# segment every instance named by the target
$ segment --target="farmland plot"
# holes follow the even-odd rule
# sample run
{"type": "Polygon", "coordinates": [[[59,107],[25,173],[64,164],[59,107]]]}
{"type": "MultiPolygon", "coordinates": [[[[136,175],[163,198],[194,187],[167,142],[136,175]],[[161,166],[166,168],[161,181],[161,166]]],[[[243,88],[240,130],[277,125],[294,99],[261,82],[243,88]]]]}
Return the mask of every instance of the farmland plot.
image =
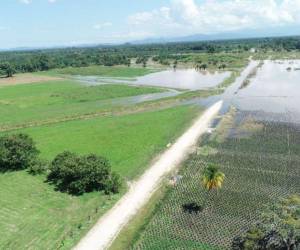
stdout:
{"type": "Polygon", "coordinates": [[[167,195],[137,244],[135,249],[172,249],[179,247],[178,249],[219,249],[229,248],[233,238],[256,220],[261,210],[264,206],[290,194],[300,192],[300,185],[299,181],[300,175],[300,126],[287,123],[260,122],[253,124],[251,113],[241,112],[236,115],[233,123],[225,129],[221,128],[226,132],[226,139],[222,138],[223,134],[221,133],[207,139],[193,156],[189,159],[180,173],[183,177],[176,187],[167,195]],[[226,176],[224,187],[218,192],[207,193],[201,186],[201,172],[208,163],[215,163],[219,165],[226,176]],[[182,205],[194,202],[201,205],[203,210],[197,214],[191,214],[184,212],[182,205]],[[244,126],[255,127],[254,131],[250,129],[243,131],[244,126]]]}

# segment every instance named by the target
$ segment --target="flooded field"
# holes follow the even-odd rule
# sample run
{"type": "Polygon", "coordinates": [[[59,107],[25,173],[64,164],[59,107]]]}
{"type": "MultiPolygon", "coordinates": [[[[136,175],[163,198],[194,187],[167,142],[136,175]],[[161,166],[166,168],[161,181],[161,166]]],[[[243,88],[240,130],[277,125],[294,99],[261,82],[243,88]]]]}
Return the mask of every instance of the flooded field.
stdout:
{"type": "Polygon", "coordinates": [[[194,69],[182,69],[178,70],[169,70],[153,73],[143,76],[135,78],[120,78],[110,77],[88,76],[74,76],[73,78],[84,83],[95,85],[99,84],[116,83],[121,83],[138,85],[155,86],[169,88],[181,89],[188,90],[197,90],[209,88],[214,87],[223,82],[223,80],[230,76],[230,72],[216,72],[212,73],[208,71],[197,71],[194,69]]]}
{"type": "Polygon", "coordinates": [[[300,61],[265,61],[263,66],[258,69],[256,77],[251,80],[249,86],[243,89],[239,90],[233,100],[234,105],[239,109],[250,111],[262,111],[270,113],[282,114],[285,113],[293,114],[293,117],[299,119],[300,113],[300,61]]]}
{"type": "Polygon", "coordinates": [[[179,172],[180,181],[165,197],[158,207],[155,214],[152,218],[136,243],[134,249],[202,249],[232,249],[233,238],[242,234],[257,222],[264,208],[276,203],[280,199],[300,192],[300,154],[300,72],[298,68],[300,61],[289,61],[278,62],[265,61],[261,68],[258,62],[253,61],[230,88],[222,95],[201,100],[208,102],[224,99],[225,103],[223,119],[218,119],[212,126],[217,128],[214,134],[208,133],[200,143],[197,152],[190,157],[179,172]],[[222,188],[217,192],[212,192],[208,195],[205,189],[200,187],[200,182],[203,170],[209,164],[217,164],[226,177],[222,188]],[[198,204],[202,210],[198,213],[187,213],[182,208],[183,204],[198,204]],[[254,68],[255,72],[248,85],[241,89],[240,86],[254,68]]]}
{"type": "Polygon", "coordinates": [[[224,79],[230,76],[230,72],[221,72],[223,73],[217,72],[211,73],[207,71],[201,72],[197,71],[194,69],[187,69],[185,70],[171,70],[154,73],[145,76],[139,77],[135,83],[137,84],[144,85],[160,86],[164,87],[173,88],[196,90],[214,87],[221,83],[224,79]]]}

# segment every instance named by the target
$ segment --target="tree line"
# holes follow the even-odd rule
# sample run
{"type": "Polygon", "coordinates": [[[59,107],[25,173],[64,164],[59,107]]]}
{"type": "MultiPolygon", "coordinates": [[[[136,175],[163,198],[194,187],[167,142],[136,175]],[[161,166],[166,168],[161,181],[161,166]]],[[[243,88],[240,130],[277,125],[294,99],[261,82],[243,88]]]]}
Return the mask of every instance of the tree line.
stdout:
{"type": "Polygon", "coordinates": [[[279,38],[262,38],[244,39],[228,40],[212,41],[190,42],[139,45],[129,44],[114,46],[105,46],[85,47],[69,48],[47,49],[0,52],[0,75],[11,77],[14,72],[20,73],[29,72],[44,71],[55,68],[76,67],[83,67],[93,65],[102,65],[106,66],[121,65],[130,66],[131,59],[137,58],[136,62],[146,66],[148,58],[153,58],[153,60],[163,64],[169,64],[168,60],[177,61],[186,58],[189,53],[210,53],[210,54],[223,52],[228,53],[238,53],[248,51],[253,48],[262,51],[295,51],[300,50],[300,37],[283,37],[279,38]]]}

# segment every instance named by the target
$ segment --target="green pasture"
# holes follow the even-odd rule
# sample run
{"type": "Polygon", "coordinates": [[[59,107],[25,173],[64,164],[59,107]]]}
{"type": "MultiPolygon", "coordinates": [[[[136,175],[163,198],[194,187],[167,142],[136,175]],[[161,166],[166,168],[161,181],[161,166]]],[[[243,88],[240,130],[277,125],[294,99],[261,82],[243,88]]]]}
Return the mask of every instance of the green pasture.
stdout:
{"type": "Polygon", "coordinates": [[[102,110],[110,108],[114,98],[126,97],[152,93],[157,93],[163,91],[159,88],[131,86],[120,84],[90,86],[81,84],[71,80],[63,80],[61,81],[54,81],[41,83],[25,84],[0,88],[0,119],[1,127],[7,127],[15,125],[20,125],[32,122],[38,123],[44,120],[53,120],[60,119],[71,116],[76,116],[98,112],[102,110]]]}

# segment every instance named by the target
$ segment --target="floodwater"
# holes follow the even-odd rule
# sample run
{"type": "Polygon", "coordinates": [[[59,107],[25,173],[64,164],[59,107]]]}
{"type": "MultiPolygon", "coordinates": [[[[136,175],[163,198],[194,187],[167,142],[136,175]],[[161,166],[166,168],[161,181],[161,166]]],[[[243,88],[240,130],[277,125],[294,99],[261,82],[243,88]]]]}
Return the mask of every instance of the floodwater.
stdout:
{"type": "MultiPolygon", "coordinates": [[[[250,84],[247,88],[239,90],[233,99],[233,103],[238,109],[246,111],[260,111],[266,113],[271,113],[276,116],[280,117],[282,114],[291,116],[294,120],[300,118],[300,60],[292,61],[285,60],[287,61],[265,61],[263,66],[258,71],[256,77],[251,80],[250,84]]],[[[281,120],[285,120],[283,116],[281,120]]]]}
{"type": "MultiPolygon", "coordinates": [[[[293,122],[300,122],[300,60],[292,60],[274,61],[266,60],[261,68],[259,68],[255,77],[251,78],[250,83],[247,87],[240,89],[240,87],[249,74],[260,63],[257,61],[250,61],[249,65],[243,70],[241,74],[231,86],[229,86],[223,94],[204,98],[199,98],[182,102],[185,104],[197,104],[208,107],[220,99],[224,100],[224,104],[221,113],[222,114],[226,113],[231,105],[242,111],[254,112],[263,119],[267,119],[282,120],[282,121],[293,118],[293,122]]],[[[122,79],[91,77],[77,77],[79,81],[94,85],[97,84],[104,84],[110,81],[110,83],[122,83],[136,85],[143,85],[169,87],[165,92],[132,97],[120,98],[113,101],[117,104],[133,104],[177,95],[181,92],[173,89],[194,90],[203,89],[217,85],[231,74],[228,72],[218,73],[198,72],[193,69],[188,70],[164,71],[155,73],[134,79],[122,79]]]]}
{"type": "Polygon", "coordinates": [[[112,83],[123,84],[121,83],[128,84],[154,86],[169,88],[188,90],[197,90],[209,88],[214,87],[223,82],[223,80],[230,76],[230,72],[214,72],[212,73],[208,71],[197,71],[194,69],[179,69],[177,70],[167,70],[158,72],[135,78],[116,78],[93,76],[74,76],[73,79],[92,85],[107,84],[112,83]]]}
{"type": "Polygon", "coordinates": [[[197,71],[194,69],[180,69],[176,70],[171,70],[163,71],[146,75],[138,78],[134,83],[136,84],[143,85],[158,86],[170,88],[174,88],[192,90],[197,90],[209,88],[214,87],[221,83],[224,79],[230,76],[230,72],[216,72],[212,73],[207,71],[197,71]]]}
{"type": "MultiPolygon", "coordinates": [[[[115,98],[114,100],[110,100],[110,103],[116,105],[121,105],[134,104],[161,99],[163,98],[175,96],[185,91],[205,89],[216,86],[222,82],[225,79],[230,76],[230,72],[219,72],[211,73],[207,71],[203,72],[196,71],[195,69],[183,69],[178,70],[171,70],[163,71],[136,78],[116,78],[93,76],[73,76],[72,79],[91,86],[95,85],[114,84],[125,84],[135,86],[146,86],[161,87],[165,89],[165,92],[120,98],[115,98]]],[[[105,104],[108,101],[104,101],[105,104]]]]}

